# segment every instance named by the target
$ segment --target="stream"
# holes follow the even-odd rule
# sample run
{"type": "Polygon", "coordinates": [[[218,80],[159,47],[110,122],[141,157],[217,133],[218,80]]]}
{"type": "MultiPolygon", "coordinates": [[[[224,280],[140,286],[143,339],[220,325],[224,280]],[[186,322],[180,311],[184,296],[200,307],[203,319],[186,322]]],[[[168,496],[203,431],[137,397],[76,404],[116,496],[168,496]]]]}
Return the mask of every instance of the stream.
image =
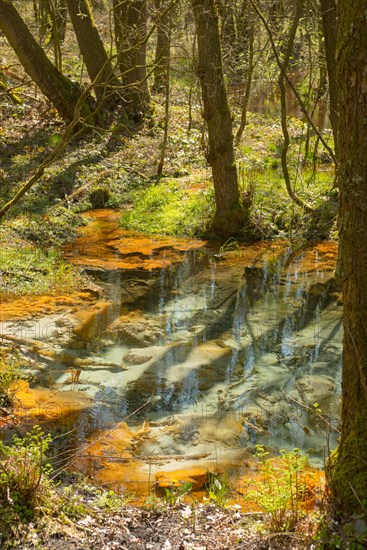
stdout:
{"type": "Polygon", "coordinates": [[[113,210],[97,210],[86,213],[90,223],[82,228],[79,237],[64,249],[64,255],[85,272],[91,280],[81,292],[65,296],[34,297],[31,301],[22,299],[1,306],[2,346],[18,345],[22,365],[31,381],[16,388],[24,424],[36,421],[60,433],[69,432],[56,444],[60,468],[73,455],[72,467],[83,472],[99,483],[143,496],[149,493],[151,479],[162,479],[162,470],[180,478],[180,472],[190,470],[195,480],[209,468],[216,468],[237,479],[251,471],[256,445],[260,444],[272,451],[297,448],[308,454],[310,464],[322,469],[327,448],[335,448],[340,413],[342,333],[342,309],[334,279],[337,248],[334,242],[321,243],[294,253],[289,243],[277,241],[222,247],[201,241],[144,235],[122,230],[119,226],[119,213],[113,210]]]}

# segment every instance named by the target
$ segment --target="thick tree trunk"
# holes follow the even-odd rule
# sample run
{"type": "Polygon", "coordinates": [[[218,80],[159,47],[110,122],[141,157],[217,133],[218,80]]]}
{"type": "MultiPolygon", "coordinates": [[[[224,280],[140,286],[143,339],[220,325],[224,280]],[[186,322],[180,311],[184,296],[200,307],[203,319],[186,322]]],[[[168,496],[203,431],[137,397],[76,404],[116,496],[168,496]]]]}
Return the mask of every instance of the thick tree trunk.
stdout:
{"type": "Polygon", "coordinates": [[[212,168],[213,180],[215,192],[216,210],[212,226],[212,232],[225,236],[234,235],[242,229],[246,220],[246,213],[241,203],[240,198],[234,152],[231,114],[229,109],[225,87],[224,83],[217,14],[214,0],[192,0],[198,39],[198,50],[199,60],[198,73],[201,85],[204,109],[203,116],[207,124],[209,144],[208,161],[212,168]]]}
{"type": "Polygon", "coordinates": [[[320,0],[323,32],[325,44],[325,51],[329,85],[330,120],[333,132],[335,153],[337,160],[339,156],[338,135],[339,112],[337,83],[336,52],[337,28],[337,13],[336,0],[320,0]]]}
{"type": "Polygon", "coordinates": [[[366,514],[367,486],[367,293],[367,138],[367,37],[366,29],[367,19],[367,0],[339,0],[339,27],[337,49],[337,73],[340,111],[339,138],[340,161],[339,166],[340,208],[339,229],[340,241],[338,275],[342,286],[344,309],[344,332],[342,394],[342,434],[332,481],[337,510],[345,513],[350,517],[354,514],[366,514]]]}
{"type": "Polygon", "coordinates": [[[66,0],[67,5],[71,20],[81,53],[84,61],[91,81],[94,82],[99,74],[98,83],[95,90],[99,101],[103,100],[105,105],[112,108],[115,106],[119,98],[118,93],[119,82],[115,74],[111,63],[108,57],[96,26],[90,5],[88,0],[66,0]]]}
{"type": "MultiPolygon", "coordinates": [[[[65,121],[71,121],[73,118],[75,106],[81,94],[81,90],[78,84],[71,81],[62,74],[50,61],[41,47],[36,41],[14,6],[10,0],[0,0],[0,27],[16,54],[25,71],[39,87],[43,93],[51,102],[65,121]]],[[[81,112],[81,117],[91,116],[92,97],[88,96],[81,112]]]]}
{"type": "Polygon", "coordinates": [[[124,94],[125,110],[128,117],[135,122],[140,122],[150,109],[150,97],[147,79],[146,64],[146,45],[147,23],[147,0],[113,0],[113,5],[116,43],[118,54],[118,59],[121,76],[124,86],[124,94]]]}
{"type": "Polygon", "coordinates": [[[165,91],[167,80],[167,75],[170,52],[170,40],[171,15],[170,11],[165,11],[162,15],[160,12],[166,8],[164,0],[155,0],[155,4],[157,19],[156,23],[157,31],[157,41],[155,55],[155,60],[154,62],[155,66],[153,74],[154,77],[153,90],[159,92],[165,91]]]}

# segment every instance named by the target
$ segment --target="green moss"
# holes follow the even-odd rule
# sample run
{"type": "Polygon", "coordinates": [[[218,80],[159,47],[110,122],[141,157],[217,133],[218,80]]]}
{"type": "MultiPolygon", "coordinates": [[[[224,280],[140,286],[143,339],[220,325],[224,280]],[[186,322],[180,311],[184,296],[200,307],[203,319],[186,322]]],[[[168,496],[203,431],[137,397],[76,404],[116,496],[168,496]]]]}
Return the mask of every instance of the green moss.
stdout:
{"type": "Polygon", "coordinates": [[[156,233],[172,235],[183,235],[187,236],[202,235],[206,230],[214,213],[214,192],[210,189],[195,193],[184,190],[174,180],[163,179],[158,185],[154,185],[145,190],[139,190],[130,194],[133,205],[133,209],[123,214],[121,222],[123,227],[130,229],[151,233],[156,233]]]}
{"type": "Polygon", "coordinates": [[[356,417],[355,422],[354,430],[349,433],[338,449],[337,455],[334,466],[331,463],[331,483],[336,509],[342,514],[346,514],[349,518],[353,514],[361,514],[367,518],[367,409],[356,417]]]}

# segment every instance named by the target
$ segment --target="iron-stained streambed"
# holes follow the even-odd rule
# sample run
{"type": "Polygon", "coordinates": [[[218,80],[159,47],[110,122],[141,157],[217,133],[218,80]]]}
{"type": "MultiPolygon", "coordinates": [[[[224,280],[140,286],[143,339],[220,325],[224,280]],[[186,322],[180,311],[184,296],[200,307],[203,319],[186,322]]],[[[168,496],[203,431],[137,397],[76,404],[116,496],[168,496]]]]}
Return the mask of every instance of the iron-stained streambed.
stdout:
{"type": "Polygon", "coordinates": [[[162,479],[162,472],[195,472],[194,478],[209,468],[217,468],[240,480],[252,469],[256,444],[262,444],[274,450],[299,448],[308,453],[311,464],[322,468],[326,449],[336,445],[340,408],[342,332],[342,310],[333,275],[337,252],[335,243],[324,243],[294,252],[289,244],[277,241],[245,245],[232,244],[221,248],[199,241],[141,235],[119,229],[119,213],[110,209],[88,212],[91,221],[64,254],[89,275],[90,283],[76,295],[33,298],[29,305],[21,301],[1,305],[1,328],[3,350],[15,343],[19,346],[21,362],[31,379],[18,388],[19,405],[25,424],[36,419],[59,433],[69,431],[57,444],[60,468],[72,460],[72,467],[83,471],[99,482],[146,496],[153,479],[162,479]]]}

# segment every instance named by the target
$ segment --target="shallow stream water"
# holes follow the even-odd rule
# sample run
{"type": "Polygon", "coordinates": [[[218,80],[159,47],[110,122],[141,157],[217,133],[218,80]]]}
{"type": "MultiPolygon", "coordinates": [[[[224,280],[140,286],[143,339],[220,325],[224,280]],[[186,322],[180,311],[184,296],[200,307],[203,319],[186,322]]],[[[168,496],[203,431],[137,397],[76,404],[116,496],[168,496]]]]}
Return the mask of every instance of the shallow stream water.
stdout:
{"type": "Polygon", "coordinates": [[[278,241],[222,248],[200,241],[140,235],[119,229],[119,212],[111,210],[98,210],[87,213],[91,221],[64,254],[90,275],[90,283],[82,293],[66,297],[35,298],[24,314],[21,302],[2,307],[1,332],[6,341],[17,342],[27,370],[34,376],[30,386],[19,390],[19,398],[29,412],[70,435],[62,440],[61,452],[78,451],[74,466],[102,483],[147,494],[149,482],[159,470],[206,469],[210,465],[240,477],[252,463],[256,445],[261,444],[272,450],[300,448],[309,454],[311,465],[322,467],[326,448],[335,447],[340,410],[342,331],[342,310],[333,276],[337,252],[335,243],[322,243],[301,251],[293,251],[289,243],[278,241]]]}

